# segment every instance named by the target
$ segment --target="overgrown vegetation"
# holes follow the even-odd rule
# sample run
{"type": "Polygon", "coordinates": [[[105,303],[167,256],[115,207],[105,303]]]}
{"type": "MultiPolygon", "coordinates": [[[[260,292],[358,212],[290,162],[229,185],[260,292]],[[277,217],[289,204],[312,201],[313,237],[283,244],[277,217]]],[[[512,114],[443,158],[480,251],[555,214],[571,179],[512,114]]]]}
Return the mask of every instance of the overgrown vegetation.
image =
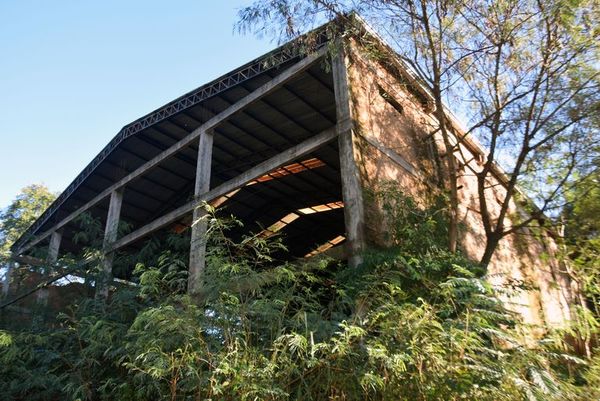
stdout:
{"type": "Polygon", "coordinates": [[[589,307],[595,312],[596,316],[600,316],[600,193],[600,160],[597,160],[598,167],[596,171],[588,176],[583,184],[573,189],[569,195],[571,202],[564,212],[563,217],[565,224],[565,235],[571,259],[583,285],[583,290],[589,301],[589,307]]]}
{"type": "Polygon", "coordinates": [[[393,197],[384,197],[393,248],[369,252],[363,264],[354,270],[327,258],[285,263],[272,258],[284,246],[281,238],[246,237],[235,243],[226,236],[232,225],[241,224],[234,219],[211,218],[204,291],[195,300],[185,295],[187,255],[182,247],[174,246],[182,239],[174,235],[162,251],[156,242],[148,244],[134,273],[139,285],[114,291],[107,307],[90,300],[81,301],[59,316],[58,324],[45,329],[0,331],[0,387],[3,399],[24,400],[78,399],[83,400],[203,400],[365,400],[522,400],[586,400],[600,398],[600,358],[580,359],[563,339],[563,333],[552,333],[535,344],[525,341],[519,319],[505,309],[488,283],[482,279],[483,269],[446,249],[444,215],[436,208],[422,210],[396,192],[393,197]]]}

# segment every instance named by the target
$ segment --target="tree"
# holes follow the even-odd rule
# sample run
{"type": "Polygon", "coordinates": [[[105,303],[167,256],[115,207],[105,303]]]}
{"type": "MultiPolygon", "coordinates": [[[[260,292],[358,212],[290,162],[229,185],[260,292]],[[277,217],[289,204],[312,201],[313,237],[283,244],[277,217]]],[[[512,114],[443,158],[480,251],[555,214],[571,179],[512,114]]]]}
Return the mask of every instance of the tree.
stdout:
{"type": "Polygon", "coordinates": [[[0,212],[0,261],[6,261],[10,256],[10,247],[27,229],[46,209],[54,200],[57,195],[49,190],[45,185],[37,184],[33,184],[23,188],[10,205],[0,212]]]}
{"type": "Polygon", "coordinates": [[[575,274],[581,283],[583,292],[588,301],[588,306],[600,318],[600,165],[582,184],[570,191],[567,196],[570,202],[564,210],[562,217],[565,223],[564,234],[570,258],[573,263],[575,274]]]}
{"type": "Polygon", "coordinates": [[[580,178],[584,178],[595,156],[600,138],[598,128],[590,125],[600,107],[600,73],[598,67],[600,28],[596,22],[600,9],[597,2],[565,2],[509,1],[470,7],[470,17],[465,19],[473,29],[472,36],[476,42],[492,48],[469,59],[474,71],[465,79],[468,96],[475,106],[471,118],[472,124],[470,130],[483,140],[489,151],[483,167],[473,173],[478,177],[479,200],[487,241],[481,263],[488,264],[499,241],[505,236],[544,219],[546,214],[557,214],[564,204],[566,191],[578,184],[580,178]],[[507,172],[500,198],[500,211],[494,212],[491,203],[497,201],[490,193],[496,192],[490,185],[490,177],[494,175],[495,164],[501,164],[507,172]],[[537,205],[523,198],[518,185],[530,183],[526,193],[537,205]],[[528,213],[519,213],[517,209],[525,209],[528,213]],[[512,205],[516,206],[517,212],[511,211],[512,205]],[[482,31],[481,26],[491,28],[482,31]]]}
{"type": "Polygon", "coordinates": [[[240,12],[239,29],[260,34],[275,34],[280,39],[288,39],[327,19],[337,18],[346,27],[350,25],[350,11],[357,11],[376,27],[383,27],[380,33],[394,45],[399,55],[431,90],[436,109],[434,114],[443,142],[450,206],[450,249],[454,250],[458,217],[457,185],[459,181],[452,156],[467,135],[473,134],[488,147],[489,153],[481,167],[467,166],[478,181],[480,210],[486,235],[486,244],[481,261],[486,266],[502,237],[539,222],[545,214],[560,211],[566,188],[576,185],[577,171],[584,171],[593,157],[592,150],[600,140],[597,128],[590,130],[589,122],[599,109],[600,4],[595,0],[542,2],[534,0],[473,1],[429,0],[308,0],[293,2],[282,0],[258,0],[240,12]],[[465,107],[460,110],[469,123],[466,132],[451,132],[450,116],[444,105],[447,100],[459,100],[465,107]],[[521,197],[520,185],[531,181],[533,176],[537,185],[529,187],[529,197],[537,202],[537,207],[530,207],[532,202],[521,197]],[[539,176],[553,178],[540,186],[539,176]],[[499,210],[493,203],[500,200],[499,210]],[[499,192],[499,179],[503,189],[499,192]]]}

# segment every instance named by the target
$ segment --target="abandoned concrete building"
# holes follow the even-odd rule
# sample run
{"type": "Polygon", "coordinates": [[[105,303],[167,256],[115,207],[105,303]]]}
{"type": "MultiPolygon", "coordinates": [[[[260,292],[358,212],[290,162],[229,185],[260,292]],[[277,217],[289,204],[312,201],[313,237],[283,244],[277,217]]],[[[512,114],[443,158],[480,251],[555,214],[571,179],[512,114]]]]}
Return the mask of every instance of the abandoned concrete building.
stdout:
{"type": "MultiPolygon", "coordinates": [[[[423,151],[423,142],[435,125],[430,94],[393,53],[366,25],[360,32],[387,57],[373,58],[353,36],[346,36],[336,52],[325,34],[317,36],[316,50],[307,55],[289,43],[221,77],[186,94],[124,127],[12,247],[15,260],[25,261],[34,248],[47,248],[47,261],[56,261],[60,254],[76,251],[79,245],[73,238],[78,228],[74,221],[84,211],[100,219],[105,228],[103,268],[112,277],[129,280],[131,272],[112,272],[112,259],[115,252],[135,253],[147,239],[161,232],[191,230],[188,291],[196,291],[205,261],[203,202],[222,207],[244,222],[244,231],[268,230],[282,232],[291,255],[296,258],[309,257],[331,248],[341,248],[350,265],[360,263],[361,252],[370,245],[385,245],[379,205],[364,200],[364,191],[390,181],[409,196],[420,199],[435,190],[434,153],[423,151]],[[117,233],[118,221],[126,221],[132,229],[120,238],[117,233]]],[[[489,267],[488,280],[498,286],[517,280],[534,284],[530,288],[506,297],[510,307],[522,315],[525,323],[559,325],[568,320],[575,293],[556,256],[557,246],[549,234],[540,240],[516,233],[502,240],[489,267]]],[[[475,260],[483,253],[484,235],[478,210],[476,178],[465,174],[460,176],[460,220],[464,227],[460,242],[462,251],[475,260]]],[[[469,136],[460,145],[459,165],[481,165],[486,152],[469,136]]],[[[109,283],[97,283],[95,292],[107,294],[109,283]]],[[[430,146],[439,146],[439,141],[431,141],[430,146]]],[[[488,196],[500,190],[497,185],[488,196]]]]}

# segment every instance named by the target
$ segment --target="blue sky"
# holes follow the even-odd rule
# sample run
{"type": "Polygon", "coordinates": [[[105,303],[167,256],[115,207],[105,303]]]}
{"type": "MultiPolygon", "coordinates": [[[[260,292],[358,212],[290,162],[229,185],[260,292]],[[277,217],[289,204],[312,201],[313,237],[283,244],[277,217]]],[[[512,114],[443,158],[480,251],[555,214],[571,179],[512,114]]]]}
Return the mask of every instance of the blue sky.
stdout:
{"type": "Polygon", "coordinates": [[[62,191],[85,166],[123,126],[180,95],[260,55],[274,47],[274,43],[235,33],[234,26],[239,8],[252,2],[248,0],[228,0],[217,2],[202,0],[173,0],[169,1],[143,0],[62,1],[0,0],[0,208],[7,206],[23,186],[34,183],[44,183],[53,191],[62,191]]]}

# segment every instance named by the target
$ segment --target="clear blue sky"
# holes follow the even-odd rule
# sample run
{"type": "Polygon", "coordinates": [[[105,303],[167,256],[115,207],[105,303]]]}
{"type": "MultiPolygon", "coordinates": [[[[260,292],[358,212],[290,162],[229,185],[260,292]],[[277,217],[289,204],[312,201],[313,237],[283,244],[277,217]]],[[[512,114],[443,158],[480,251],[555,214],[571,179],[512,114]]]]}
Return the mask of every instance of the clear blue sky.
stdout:
{"type": "Polygon", "coordinates": [[[186,92],[262,54],[276,45],[271,42],[233,33],[239,7],[249,4],[250,0],[209,1],[205,0],[113,0],[91,1],[65,0],[0,0],[0,208],[7,206],[22,187],[34,183],[44,183],[52,190],[61,192],[116,133],[121,127],[186,92]]]}

